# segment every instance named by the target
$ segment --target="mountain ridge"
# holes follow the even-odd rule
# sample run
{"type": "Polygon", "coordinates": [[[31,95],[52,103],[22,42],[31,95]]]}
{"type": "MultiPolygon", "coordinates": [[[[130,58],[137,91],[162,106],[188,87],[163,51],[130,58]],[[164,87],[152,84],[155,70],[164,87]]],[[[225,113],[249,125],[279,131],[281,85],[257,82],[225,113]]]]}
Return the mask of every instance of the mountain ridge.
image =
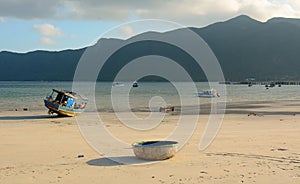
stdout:
{"type": "MultiPolygon", "coordinates": [[[[240,15],[229,20],[212,24],[202,28],[191,27],[190,29],[203,38],[215,54],[219,61],[225,76],[226,80],[240,81],[250,77],[259,80],[300,80],[300,74],[296,68],[300,68],[300,55],[298,49],[300,46],[300,19],[282,18],[272,18],[265,22],[261,22],[244,15],[240,15]]],[[[0,81],[9,80],[53,80],[64,81],[72,80],[78,62],[87,47],[79,49],[68,49],[60,51],[48,51],[42,50],[32,51],[25,53],[17,53],[9,51],[0,51],[0,81]]],[[[98,40],[104,45],[109,44],[113,45],[127,41],[120,39],[107,38],[98,40]]],[[[201,81],[205,79],[202,73],[194,78],[201,81]]],[[[176,30],[163,33],[159,33],[155,32],[150,34],[167,35],[176,30]]],[[[170,52],[167,51],[171,58],[176,56],[170,52]]],[[[108,76],[105,80],[112,80],[112,76],[108,76]]],[[[130,58],[125,54],[118,57],[130,58]]],[[[149,33],[143,33],[134,37],[138,37],[149,33]]],[[[158,46],[161,50],[165,49],[159,45],[158,46]]]]}

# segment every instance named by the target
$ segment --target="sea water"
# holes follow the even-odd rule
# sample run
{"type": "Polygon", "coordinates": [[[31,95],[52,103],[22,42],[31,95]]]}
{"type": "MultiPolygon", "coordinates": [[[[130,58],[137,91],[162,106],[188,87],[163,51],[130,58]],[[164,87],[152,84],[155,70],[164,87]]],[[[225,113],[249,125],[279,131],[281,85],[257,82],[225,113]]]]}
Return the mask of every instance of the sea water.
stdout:
{"type": "MultiPolygon", "coordinates": [[[[56,82],[34,81],[0,81],[0,111],[13,110],[21,110],[25,108],[32,110],[47,110],[44,106],[43,99],[46,95],[50,94],[53,88],[58,89],[72,90],[72,82],[56,82]]],[[[180,94],[174,85],[168,82],[139,82],[139,87],[135,88],[131,88],[129,94],[123,94],[125,98],[129,98],[130,108],[138,110],[142,110],[148,107],[150,102],[153,97],[158,97],[164,100],[164,104],[171,104],[175,106],[181,106],[181,99],[191,97],[197,99],[196,94],[187,90],[184,94],[180,94]]],[[[246,85],[226,85],[226,101],[229,102],[254,101],[266,101],[289,100],[300,100],[300,86],[284,85],[281,87],[276,86],[273,88],[267,89],[262,85],[256,85],[249,87],[246,85]]],[[[113,88],[119,88],[121,89],[132,85],[132,82],[125,82],[124,85],[112,87],[112,83],[108,82],[98,82],[95,87],[95,99],[98,111],[112,111],[113,107],[112,108],[111,96],[113,88]]],[[[209,83],[201,82],[195,83],[195,84],[199,92],[203,90],[210,89],[209,83]]],[[[201,103],[209,103],[210,99],[201,99],[201,103]]]]}

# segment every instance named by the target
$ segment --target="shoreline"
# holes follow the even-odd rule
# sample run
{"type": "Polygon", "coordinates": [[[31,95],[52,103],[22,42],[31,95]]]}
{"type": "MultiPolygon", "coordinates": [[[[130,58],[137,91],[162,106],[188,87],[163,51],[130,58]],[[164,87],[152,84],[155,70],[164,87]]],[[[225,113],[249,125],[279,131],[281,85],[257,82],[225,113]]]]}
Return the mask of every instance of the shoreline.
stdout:
{"type": "MultiPolygon", "coordinates": [[[[259,101],[242,101],[226,102],[225,105],[225,114],[244,114],[255,113],[269,115],[274,115],[278,114],[283,115],[293,115],[300,114],[300,100],[287,100],[259,101]]],[[[22,108],[18,108],[18,110],[10,109],[9,110],[1,109],[0,113],[11,112],[45,112],[46,116],[48,110],[43,105],[42,109],[38,110],[34,109],[33,110],[29,107],[22,108]]],[[[205,103],[200,104],[200,114],[206,115],[211,113],[211,103],[205,103]]],[[[149,107],[135,107],[130,110],[135,113],[149,113],[150,111],[149,107]]],[[[97,112],[100,113],[114,113],[113,109],[98,109],[97,112]]],[[[199,106],[183,106],[186,110],[185,114],[189,114],[189,109],[192,110],[195,108],[199,108],[199,106]]],[[[180,115],[181,111],[180,112],[181,106],[175,106],[175,113],[172,115],[180,115]]],[[[222,106],[224,102],[217,102],[222,106]]],[[[157,107],[157,112],[159,111],[159,107],[157,107]]],[[[92,111],[86,110],[87,113],[92,111]]]]}

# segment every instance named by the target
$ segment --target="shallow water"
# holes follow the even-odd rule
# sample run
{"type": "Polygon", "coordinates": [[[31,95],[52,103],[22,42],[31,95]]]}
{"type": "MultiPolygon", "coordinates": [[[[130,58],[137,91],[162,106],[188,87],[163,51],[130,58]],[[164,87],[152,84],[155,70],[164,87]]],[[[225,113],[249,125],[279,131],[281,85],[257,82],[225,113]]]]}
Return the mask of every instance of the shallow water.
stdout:
{"type": "MultiPolygon", "coordinates": [[[[112,83],[106,82],[100,82],[96,84],[95,97],[96,104],[99,111],[111,111],[112,109],[111,96],[113,88],[118,93],[119,97],[128,98],[131,109],[141,109],[149,107],[149,102],[154,104],[155,107],[165,104],[171,104],[177,106],[182,105],[181,100],[188,98],[198,100],[194,92],[185,87],[192,83],[177,83],[176,85],[181,87],[186,90],[183,93],[178,91],[171,83],[165,82],[140,82],[138,88],[131,88],[129,94],[125,91],[126,87],[131,87],[132,82],[124,83],[124,86],[112,87],[112,83]]],[[[43,103],[43,98],[51,92],[52,88],[71,90],[72,88],[72,82],[48,82],[42,81],[38,82],[28,81],[0,81],[0,111],[28,108],[31,110],[46,110],[43,103]]],[[[261,85],[256,85],[249,87],[246,85],[219,85],[222,87],[226,87],[226,102],[253,101],[265,101],[288,100],[300,100],[300,86],[288,86],[276,87],[268,89],[261,85]]],[[[210,88],[208,83],[201,82],[195,83],[199,92],[210,88]]],[[[204,99],[200,98],[200,103],[206,103],[210,102],[210,99],[204,99]]],[[[89,96],[88,91],[85,95],[89,96]]],[[[221,93],[220,96],[225,95],[221,93]]]]}

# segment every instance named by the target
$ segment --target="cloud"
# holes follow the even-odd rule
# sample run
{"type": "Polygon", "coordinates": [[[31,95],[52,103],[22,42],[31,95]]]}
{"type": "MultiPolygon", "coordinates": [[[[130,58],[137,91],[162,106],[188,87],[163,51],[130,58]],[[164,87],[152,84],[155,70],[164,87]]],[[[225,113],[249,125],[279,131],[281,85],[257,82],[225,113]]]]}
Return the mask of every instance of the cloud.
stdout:
{"type": "Polygon", "coordinates": [[[119,27],[117,27],[111,30],[103,35],[102,35],[103,37],[116,38],[123,39],[127,39],[135,35],[137,33],[135,32],[133,27],[128,25],[123,25],[119,27]]]}
{"type": "Polygon", "coordinates": [[[286,2],[292,6],[294,8],[298,10],[300,10],[300,1],[298,0],[286,0],[286,2]]]}
{"type": "Polygon", "coordinates": [[[243,0],[243,2],[240,6],[240,12],[243,12],[250,15],[254,18],[263,21],[265,21],[273,17],[300,17],[300,12],[299,14],[300,8],[299,10],[300,6],[296,5],[296,1],[285,2],[277,0],[273,1],[263,0],[243,0]]]}
{"type": "Polygon", "coordinates": [[[5,22],[5,19],[2,17],[0,17],[0,22],[5,22]]]}
{"type": "Polygon", "coordinates": [[[64,0],[45,0],[41,1],[33,0],[1,0],[0,12],[0,16],[5,17],[21,19],[51,19],[57,17],[59,17],[61,13],[61,9],[64,5],[64,0]]]}
{"type": "Polygon", "coordinates": [[[184,25],[203,25],[211,23],[217,20],[224,20],[240,14],[246,14],[256,19],[263,21],[273,17],[300,17],[300,4],[299,0],[228,0],[224,1],[218,0],[167,0],[169,1],[153,0],[144,1],[138,0],[117,0],[113,1],[109,0],[88,0],[84,1],[80,0],[45,0],[41,1],[31,0],[1,0],[0,13],[0,17],[12,17],[20,19],[48,19],[57,20],[61,19],[84,20],[94,20],[115,21],[119,22],[126,21],[133,17],[139,19],[150,18],[163,19],[178,22],[184,25]]]}
{"type": "Polygon", "coordinates": [[[40,24],[38,25],[34,25],[33,28],[41,34],[45,36],[59,37],[63,36],[63,34],[61,30],[53,25],[49,24],[40,24]]]}
{"type": "Polygon", "coordinates": [[[130,37],[134,35],[134,31],[133,31],[132,27],[128,26],[124,26],[121,28],[123,33],[126,37],[130,37]]]}
{"type": "Polygon", "coordinates": [[[55,41],[49,38],[45,37],[44,37],[40,39],[40,43],[47,45],[50,45],[55,44],[55,41]]]}

